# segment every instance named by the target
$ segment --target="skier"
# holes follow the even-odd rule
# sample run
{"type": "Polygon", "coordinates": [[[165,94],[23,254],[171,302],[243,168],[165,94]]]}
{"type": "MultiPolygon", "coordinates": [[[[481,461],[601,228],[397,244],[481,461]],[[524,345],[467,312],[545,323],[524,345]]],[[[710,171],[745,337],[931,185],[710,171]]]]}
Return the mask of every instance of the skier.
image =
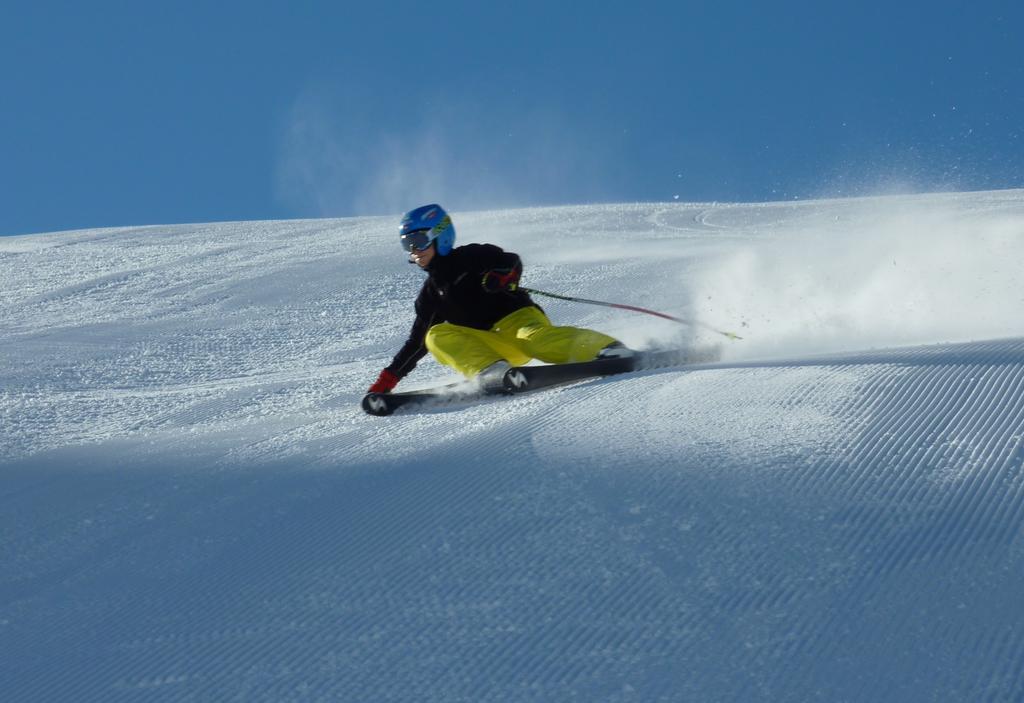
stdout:
{"type": "Polygon", "coordinates": [[[512,366],[521,366],[533,359],[555,364],[634,355],[633,351],[608,335],[586,329],[553,325],[539,306],[517,285],[523,268],[519,256],[490,244],[471,244],[455,247],[455,229],[449,215],[436,203],[410,210],[400,222],[400,241],[410,260],[428,274],[415,302],[416,317],[408,339],[368,391],[372,393],[389,393],[429,350],[439,362],[470,378],[477,378],[485,388],[500,387],[504,373],[512,366]]]}

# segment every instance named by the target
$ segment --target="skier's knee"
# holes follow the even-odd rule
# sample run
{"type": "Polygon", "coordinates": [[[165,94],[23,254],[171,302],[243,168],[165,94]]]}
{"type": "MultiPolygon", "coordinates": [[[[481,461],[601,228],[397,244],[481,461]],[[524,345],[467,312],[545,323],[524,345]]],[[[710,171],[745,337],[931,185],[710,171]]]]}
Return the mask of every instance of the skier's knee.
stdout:
{"type": "Polygon", "coordinates": [[[464,336],[458,326],[446,322],[434,325],[429,328],[425,337],[425,344],[428,350],[432,352],[439,348],[443,348],[446,342],[456,338],[461,338],[464,336]]]}

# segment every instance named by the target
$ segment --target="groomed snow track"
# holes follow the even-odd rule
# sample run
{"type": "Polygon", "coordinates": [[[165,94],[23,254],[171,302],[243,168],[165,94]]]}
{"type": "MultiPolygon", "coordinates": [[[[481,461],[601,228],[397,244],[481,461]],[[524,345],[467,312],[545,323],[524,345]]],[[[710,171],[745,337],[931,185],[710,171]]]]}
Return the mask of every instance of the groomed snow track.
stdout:
{"type": "MultiPolygon", "coordinates": [[[[580,383],[540,393],[373,419],[357,407],[361,392],[408,323],[407,310],[377,288],[388,277],[390,239],[354,262],[327,257],[312,234],[324,224],[262,223],[110,236],[59,235],[7,244],[8,260],[37,269],[36,287],[6,319],[0,367],[0,652],[0,701],[25,701],[1024,701],[1024,338],[1013,338],[732,360],[686,369],[664,369],[580,383]],[[160,292],[179,278],[175,251],[191,255],[197,286],[163,299],[160,292]],[[59,279],[68,261],[56,242],[93,262],[84,282],[59,279]],[[372,333],[360,296],[396,318],[372,333]],[[337,304],[341,340],[315,342],[328,332],[321,311],[337,304]],[[132,252],[147,246],[166,258],[140,273],[132,252]],[[216,330],[229,339],[217,355],[192,340],[216,330]],[[202,254],[213,231],[219,267],[202,254]],[[113,259],[116,236],[126,236],[125,259],[113,259]],[[253,237],[251,257],[234,237],[253,237]],[[101,319],[76,321],[75,308],[101,319]]],[[[565,221],[565,211],[539,212],[540,230],[565,221]]],[[[4,281],[33,278],[7,267],[4,281]]],[[[584,277],[576,268],[549,276],[584,277]]]]}
{"type": "MultiPolygon", "coordinates": [[[[1023,532],[1024,502],[1024,341],[1014,340],[791,361],[710,366],[696,371],[660,371],[557,389],[533,411],[452,439],[409,461],[395,459],[333,471],[204,472],[172,469],[9,470],[4,492],[3,689],[5,700],[566,700],[1019,700],[1024,694],[1023,532]],[[708,441],[704,427],[729,421],[736,414],[735,435],[708,441]]],[[[457,410],[433,414],[443,428],[462,421],[457,410]]],[[[490,413],[513,411],[495,400],[490,413]]]]}

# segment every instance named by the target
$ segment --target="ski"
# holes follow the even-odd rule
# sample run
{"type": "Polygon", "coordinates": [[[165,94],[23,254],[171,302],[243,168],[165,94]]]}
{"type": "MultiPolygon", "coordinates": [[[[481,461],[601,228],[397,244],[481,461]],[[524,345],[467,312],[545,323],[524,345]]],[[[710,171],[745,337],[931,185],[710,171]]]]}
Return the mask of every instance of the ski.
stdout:
{"type": "Polygon", "coordinates": [[[503,381],[506,391],[510,393],[519,393],[596,377],[616,375],[635,371],[713,362],[720,359],[720,347],[709,347],[684,350],[672,350],[637,352],[633,357],[599,359],[583,362],[537,366],[516,367],[508,370],[505,374],[503,381]]]}
{"type": "Polygon", "coordinates": [[[471,401],[490,396],[526,392],[598,377],[615,375],[636,371],[716,362],[720,357],[720,347],[709,347],[683,350],[670,350],[637,352],[635,356],[592,360],[584,362],[518,367],[511,368],[504,374],[501,387],[485,388],[472,381],[463,381],[423,390],[393,393],[367,393],[362,400],[362,409],[370,415],[386,416],[405,406],[432,406],[471,401]]]}
{"type": "Polygon", "coordinates": [[[515,367],[506,372],[503,379],[504,388],[511,393],[519,393],[590,378],[629,372],[636,368],[636,358],[609,358],[582,362],[536,366],[515,367]]]}
{"type": "Polygon", "coordinates": [[[438,405],[478,399],[489,395],[504,393],[504,389],[487,390],[472,382],[464,381],[421,390],[393,393],[367,393],[362,400],[362,409],[369,415],[386,416],[405,406],[425,406],[438,405]]]}

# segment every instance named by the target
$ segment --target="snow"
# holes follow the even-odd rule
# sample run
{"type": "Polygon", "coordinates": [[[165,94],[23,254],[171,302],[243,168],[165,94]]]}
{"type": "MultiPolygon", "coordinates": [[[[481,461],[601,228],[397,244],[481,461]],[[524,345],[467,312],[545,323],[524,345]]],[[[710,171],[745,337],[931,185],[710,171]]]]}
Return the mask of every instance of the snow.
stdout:
{"type": "MultiPolygon", "coordinates": [[[[544,392],[375,418],[358,409],[362,393],[404,339],[422,274],[402,261],[395,217],[161,226],[0,238],[0,701],[654,700],[1021,700],[1024,696],[1024,315],[1019,263],[1024,255],[1024,190],[764,204],[631,204],[454,213],[460,242],[491,241],[522,254],[531,288],[649,307],[741,334],[737,343],[633,313],[538,299],[555,321],[600,328],[637,347],[721,341],[725,356],[716,364],[590,381],[544,392]]],[[[427,359],[399,388],[423,387],[452,377],[427,359]]]]}

